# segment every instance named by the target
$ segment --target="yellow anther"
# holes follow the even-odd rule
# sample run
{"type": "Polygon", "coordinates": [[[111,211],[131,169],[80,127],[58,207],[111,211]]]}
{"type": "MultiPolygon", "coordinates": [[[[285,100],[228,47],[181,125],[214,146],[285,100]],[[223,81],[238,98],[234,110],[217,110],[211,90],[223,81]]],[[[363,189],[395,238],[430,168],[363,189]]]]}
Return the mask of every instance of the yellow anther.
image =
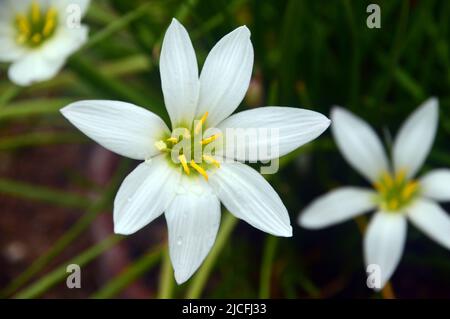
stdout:
{"type": "Polygon", "coordinates": [[[177,143],[178,141],[179,140],[175,137],[171,137],[166,140],[167,141],[173,143],[177,143]]]}
{"type": "Polygon", "coordinates": [[[402,169],[398,171],[396,175],[395,181],[397,185],[399,185],[403,183],[405,179],[406,175],[406,171],[403,169],[402,169]]]}
{"type": "Polygon", "coordinates": [[[388,172],[384,172],[382,176],[382,181],[387,188],[391,188],[393,184],[393,180],[391,176],[388,172]]]}
{"type": "Polygon", "coordinates": [[[211,156],[207,155],[204,155],[202,156],[205,161],[214,165],[218,168],[220,167],[220,163],[215,159],[211,156]]]}
{"type": "Polygon", "coordinates": [[[51,8],[47,11],[45,23],[42,33],[43,31],[44,36],[48,36],[54,31],[56,24],[56,17],[57,13],[55,9],[51,8]]]}
{"type": "Polygon", "coordinates": [[[192,167],[193,168],[200,174],[204,177],[207,182],[208,180],[208,176],[205,170],[200,166],[196,163],[194,162],[196,161],[192,160],[191,159],[190,164],[192,167]]]}
{"type": "Polygon", "coordinates": [[[34,24],[39,23],[40,19],[40,15],[41,13],[39,5],[40,4],[36,1],[32,1],[31,8],[31,17],[32,21],[34,24]]]}
{"type": "Polygon", "coordinates": [[[18,14],[16,17],[16,21],[19,31],[20,34],[26,36],[28,36],[30,32],[30,25],[28,20],[25,16],[18,14]]]}
{"type": "Polygon", "coordinates": [[[391,210],[396,210],[398,207],[398,203],[397,199],[390,199],[392,200],[388,201],[388,208],[391,210]]]}
{"type": "Polygon", "coordinates": [[[401,195],[404,200],[407,200],[411,198],[417,190],[418,188],[418,183],[417,181],[413,181],[409,183],[408,183],[403,190],[402,195],[401,195]]]}
{"type": "Polygon", "coordinates": [[[383,194],[387,191],[386,190],[382,183],[376,182],[373,184],[374,188],[380,193],[383,194]]]}
{"type": "Polygon", "coordinates": [[[201,144],[204,145],[208,144],[216,140],[220,135],[221,134],[216,134],[211,136],[207,138],[206,138],[201,141],[201,144]]]}
{"type": "Polygon", "coordinates": [[[205,112],[205,113],[202,117],[197,123],[194,129],[194,133],[197,134],[199,133],[208,116],[208,112],[205,112]]]}
{"type": "Polygon", "coordinates": [[[33,35],[31,39],[35,44],[39,44],[40,43],[42,39],[42,35],[37,33],[33,35]]]}
{"type": "Polygon", "coordinates": [[[188,175],[190,174],[190,170],[187,164],[187,162],[186,158],[184,154],[180,155],[179,155],[178,159],[179,159],[186,174],[188,175]]]}
{"type": "Polygon", "coordinates": [[[167,144],[165,142],[161,141],[156,141],[158,142],[155,142],[154,146],[155,144],[155,146],[159,151],[163,151],[167,149],[167,144]]]}

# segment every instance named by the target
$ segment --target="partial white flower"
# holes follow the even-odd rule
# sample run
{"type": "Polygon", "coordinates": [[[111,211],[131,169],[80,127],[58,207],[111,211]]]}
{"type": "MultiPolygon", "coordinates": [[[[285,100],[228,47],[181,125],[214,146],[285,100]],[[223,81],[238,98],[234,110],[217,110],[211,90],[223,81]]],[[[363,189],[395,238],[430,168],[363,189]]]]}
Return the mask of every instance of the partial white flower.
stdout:
{"type": "Polygon", "coordinates": [[[388,281],[399,263],[403,251],[406,235],[406,223],[407,219],[431,238],[450,250],[450,218],[436,202],[450,201],[450,169],[432,170],[420,179],[415,177],[430,151],[435,136],[438,120],[438,99],[430,98],[421,105],[403,124],[394,142],[392,166],[390,166],[381,142],[371,127],[361,119],[343,108],[336,107],[332,110],[331,117],[333,124],[332,131],[339,149],[351,166],[369,181],[375,190],[350,187],[340,188],[320,197],[303,210],[298,219],[299,224],[304,227],[317,229],[336,224],[367,212],[376,210],[375,216],[371,220],[364,238],[364,255],[366,264],[376,264],[380,266],[382,287],[388,281]]]}
{"type": "Polygon", "coordinates": [[[19,85],[26,86],[36,82],[48,80],[56,75],[63,66],[68,57],[86,42],[88,34],[88,27],[80,24],[80,20],[85,14],[90,1],[86,0],[0,0],[0,62],[11,62],[8,72],[10,80],[19,85]]]}
{"type": "Polygon", "coordinates": [[[117,194],[114,205],[114,225],[116,233],[125,234],[134,233],[165,212],[168,227],[170,255],[175,272],[176,281],[181,284],[191,277],[204,260],[214,243],[220,222],[220,201],[233,214],[256,228],[277,236],[293,236],[288,213],[280,198],[267,181],[254,169],[233,159],[225,161],[214,153],[211,147],[221,139],[217,134],[207,134],[206,129],[235,127],[278,128],[281,153],[285,154],[318,137],[329,125],[330,121],[319,113],[300,109],[277,107],[264,107],[230,116],[242,101],[249,85],[253,64],[253,49],[248,28],[243,25],[221,39],[211,51],[199,76],[195,53],[186,29],[174,18],[165,35],[161,51],[160,68],[164,99],[171,121],[171,130],[158,116],[143,108],[123,102],[111,101],[82,101],[71,104],[61,110],[62,114],[73,124],[88,136],[106,148],[121,155],[144,161],[124,180],[117,194]],[[190,146],[183,149],[186,142],[190,146]]]}

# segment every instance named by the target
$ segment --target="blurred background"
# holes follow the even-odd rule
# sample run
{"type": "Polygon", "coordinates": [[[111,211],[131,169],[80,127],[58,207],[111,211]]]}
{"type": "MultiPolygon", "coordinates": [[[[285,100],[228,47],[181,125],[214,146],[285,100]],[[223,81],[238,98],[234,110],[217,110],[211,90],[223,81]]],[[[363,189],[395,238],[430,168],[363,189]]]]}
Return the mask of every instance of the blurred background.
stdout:
{"type": "Polygon", "coordinates": [[[168,297],[247,298],[441,298],[450,297],[450,254],[413,227],[409,226],[405,253],[389,285],[380,294],[367,289],[362,256],[362,227],[369,216],[318,231],[302,229],[295,224],[299,211],[317,196],[341,185],[367,185],[341,158],[328,131],[315,141],[281,159],[282,171],[268,178],[288,208],[294,228],[294,238],[275,238],[233,218],[224,210],[221,227],[215,247],[200,270],[184,285],[176,287],[165,250],[167,230],[164,218],[159,218],[139,232],[126,238],[113,235],[111,214],[114,195],[121,180],[139,163],[108,152],[86,138],[60,115],[59,109],[72,101],[87,99],[114,99],[126,101],[145,107],[167,119],[162,97],[158,64],[161,41],[172,17],[177,17],[189,31],[201,67],[208,52],[221,37],[241,25],[247,25],[251,31],[255,54],[255,64],[250,88],[239,110],[266,105],[279,105],[312,109],[328,115],[332,105],[343,105],[372,124],[389,147],[402,121],[430,95],[440,99],[440,121],[436,140],[423,172],[432,167],[449,167],[450,109],[450,1],[352,1],[348,0],[318,1],[195,0],[183,1],[93,0],[83,23],[90,27],[90,42],[70,58],[66,66],[54,79],[25,88],[16,87],[6,78],[8,64],[0,64],[0,294],[4,297],[37,298],[145,298],[168,297]],[[68,289],[66,285],[66,266],[73,263],[80,264],[82,273],[82,289],[68,289]],[[368,29],[366,8],[371,3],[378,3],[381,9],[381,28],[368,29]]]}

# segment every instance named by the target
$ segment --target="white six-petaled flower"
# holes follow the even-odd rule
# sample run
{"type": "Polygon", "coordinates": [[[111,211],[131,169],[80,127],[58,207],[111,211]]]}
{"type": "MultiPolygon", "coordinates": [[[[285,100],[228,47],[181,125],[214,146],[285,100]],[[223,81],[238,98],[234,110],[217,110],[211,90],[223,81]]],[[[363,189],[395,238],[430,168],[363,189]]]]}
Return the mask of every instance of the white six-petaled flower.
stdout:
{"type": "Polygon", "coordinates": [[[205,151],[217,136],[200,136],[201,152],[199,160],[189,159],[182,152],[178,157],[178,162],[173,161],[169,153],[181,143],[198,137],[203,128],[238,128],[278,127],[279,131],[280,156],[287,153],[319,136],[329,125],[330,121],[324,116],[313,111],[283,107],[264,107],[242,112],[229,117],[242,101],[248,88],[253,66],[253,49],[248,28],[243,25],[222,38],[209,53],[199,78],[196,56],[187,30],[174,18],[164,37],[160,60],[160,72],[165,105],[170,116],[172,131],[168,128],[161,118],[146,109],[128,103],[113,101],[79,101],[64,108],[60,111],[73,124],[88,136],[106,148],[123,156],[144,161],[124,180],[116,196],[114,204],[114,227],[116,233],[131,234],[145,226],[164,212],[168,226],[170,255],[177,283],[183,283],[196,271],[212,247],[220,224],[220,201],[234,215],[261,230],[277,236],[293,236],[288,213],[280,198],[267,181],[254,169],[237,161],[221,161],[205,151]],[[182,132],[176,136],[175,131],[182,132]]]}
{"type": "Polygon", "coordinates": [[[388,160],[381,142],[371,127],[362,120],[343,108],[335,107],[331,114],[333,136],[339,149],[349,164],[372,184],[376,191],[358,187],[342,187],[320,197],[303,210],[298,219],[300,225],[307,228],[317,229],[336,224],[372,210],[377,210],[369,224],[364,239],[364,256],[366,265],[375,264],[379,265],[381,272],[381,286],[385,285],[398,265],[404,248],[407,231],[407,220],[411,221],[414,225],[444,247],[450,250],[450,218],[437,202],[450,200],[450,169],[432,170],[419,179],[414,178],[425,161],[434,140],[438,122],[438,100],[430,97],[403,124],[393,144],[391,165],[388,160]]]}
{"type": "Polygon", "coordinates": [[[8,72],[10,80],[19,85],[26,86],[36,82],[47,80],[55,76],[63,66],[68,57],[82,46],[87,40],[88,30],[86,26],[74,23],[83,17],[89,5],[90,0],[0,0],[0,62],[11,62],[8,72]]]}

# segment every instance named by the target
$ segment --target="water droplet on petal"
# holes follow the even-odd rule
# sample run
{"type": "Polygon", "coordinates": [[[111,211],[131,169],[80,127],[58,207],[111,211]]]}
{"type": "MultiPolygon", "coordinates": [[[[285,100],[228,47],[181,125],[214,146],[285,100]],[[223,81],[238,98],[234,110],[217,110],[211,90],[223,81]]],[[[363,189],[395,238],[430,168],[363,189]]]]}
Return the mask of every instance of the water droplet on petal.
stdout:
{"type": "Polygon", "coordinates": [[[176,243],[178,246],[181,246],[183,242],[182,238],[183,239],[180,235],[179,237],[178,235],[176,243]]]}

